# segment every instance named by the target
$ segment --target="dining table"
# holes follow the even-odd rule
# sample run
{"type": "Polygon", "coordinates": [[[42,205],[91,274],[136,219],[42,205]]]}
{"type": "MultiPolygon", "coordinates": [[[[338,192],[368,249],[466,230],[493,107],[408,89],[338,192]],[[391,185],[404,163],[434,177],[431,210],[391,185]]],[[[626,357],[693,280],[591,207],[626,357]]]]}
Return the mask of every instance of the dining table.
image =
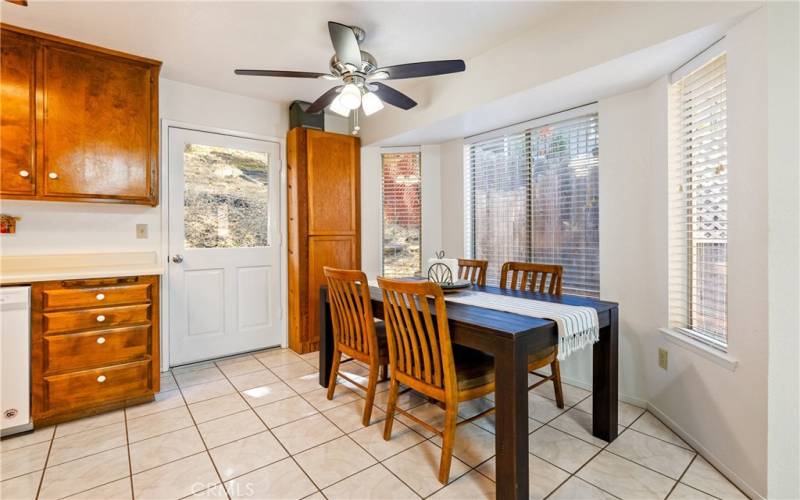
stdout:
{"type": "MultiPolygon", "coordinates": [[[[500,499],[525,499],[529,498],[528,399],[528,355],[559,343],[556,323],[552,320],[496,310],[478,306],[448,302],[446,308],[452,343],[480,350],[494,357],[495,379],[495,399],[496,497],[500,499]]],[[[592,435],[610,443],[618,436],[618,304],[589,297],[565,294],[555,295],[487,286],[472,285],[472,291],[594,308],[597,312],[599,323],[599,339],[592,347],[592,435]]],[[[320,319],[319,382],[324,388],[328,386],[332,364],[334,341],[327,287],[323,285],[320,289],[320,319]]],[[[384,319],[383,297],[380,287],[369,285],[373,316],[378,319],[384,319]]]]}

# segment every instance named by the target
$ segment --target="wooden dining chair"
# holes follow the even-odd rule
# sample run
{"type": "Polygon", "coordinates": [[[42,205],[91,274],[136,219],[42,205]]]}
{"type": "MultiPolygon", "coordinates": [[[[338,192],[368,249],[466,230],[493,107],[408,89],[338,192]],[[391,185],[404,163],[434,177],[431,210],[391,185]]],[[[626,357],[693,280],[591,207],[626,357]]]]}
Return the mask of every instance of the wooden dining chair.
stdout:
{"type": "MultiPolygon", "coordinates": [[[[562,294],[562,286],[563,266],[557,265],[517,262],[507,262],[502,265],[500,288],[506,288],[558,295],[562,294]]],[[[553,382],[556,401],[558,408],[564,408],[564,401],[560,373],[560,365],[558,359],[558,346],[552,346],[528,356],[528,368],[529,372],[543,379],[529,386],[529,391],[549,381],[553,382]],[[550,364],[551,371],[549,376],[535,371],[550,364]]]]}
{"type": "Polygon", "coordinates": [[[488,260],[460,259],[458,261],[458,278],[468,280],[472,283],[481,286],[486,286],[486,276],[488,268],[488,260]]]}
{"type": "Polygon", "coordinates": [[[478,351],[451,344],[446,309],[442,289],[434,283],[392,280],[379,277],[378,281],[383,293],[385,318],[389,351],[390,381],[389,396],[383,439],[390,440],[395,412],[399,412],[432,432],[441,436],[443,441],[438,478],[442,484],[446,484],[449,478],[456,426],[470,422],[489,414],[494,408],[457,423],[458,402],[474,399],[494,392],[495,382],[493,357],[478,351]],[[396,406],[401,383],[408,387],[403,392],[412,389],[443,404],[445,412],[444,426],[441,430],[396,406]],[[435,310],[435,318],[431,312],[431,301],[435,310]]]}
{"type": "Polygon", "coordinates": [[[362,421],[363,426],[369,425],[381,366],[385,377],[387,375],[388,359],[388,352],[384,322],[376,322],[373,315],[368,283],[365,273],[358,270],[345,270],[326,267],[322,269],[327,280],[334,337],[333,361],[327,395],[328,400],[333,399],[336,386],[337,377],[341,377],[366,392],[366,401],[362,421]],[[340,372],[340,363],[357,360],[369,365],[369,371],[367,387],[340,372]],[[341,361],[342,354],[351,358],[341,361]]]}

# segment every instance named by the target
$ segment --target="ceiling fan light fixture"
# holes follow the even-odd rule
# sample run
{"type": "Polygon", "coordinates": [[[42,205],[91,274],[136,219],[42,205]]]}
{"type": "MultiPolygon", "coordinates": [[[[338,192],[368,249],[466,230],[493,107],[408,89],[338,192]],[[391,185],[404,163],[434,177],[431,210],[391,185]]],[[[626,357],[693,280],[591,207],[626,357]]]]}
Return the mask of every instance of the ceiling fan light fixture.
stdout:
{"type": "Polygon", "coordinates": [[[384,108],[384,104],[376,94],[372,92],[368,92],[363,95],[361,103],[364,112],[367,117],[379,111],[384,108]]]}
{"type": "Polygon", "coordinates": [[[342,106],[350,110],[354,110],[360,107],[362,99],[360,90],[358,86],[352,83],[348,83],[342,90],[340,94],[337,98],[340,102],[342,106]]]}
{"type": "Polygon", "coordinates": [[[350,116],[350,109],[342,105],[341,100],[341,94],[336,97],[330,105],[329,109],[335,113],[346,118],[350,116]]]}

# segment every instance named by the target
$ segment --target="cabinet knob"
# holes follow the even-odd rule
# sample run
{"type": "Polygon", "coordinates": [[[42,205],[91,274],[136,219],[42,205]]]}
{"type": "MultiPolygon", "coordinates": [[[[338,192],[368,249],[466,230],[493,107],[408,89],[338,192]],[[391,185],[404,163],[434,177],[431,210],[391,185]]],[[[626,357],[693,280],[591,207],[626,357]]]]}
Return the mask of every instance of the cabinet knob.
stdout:
{"type": "Polygon", "coordinates": [[[50,172],[48,175],[49,178],[52,179],[56,179],[58,178],[58,174],[55,172],[50,172]]]}
{"type": "Polygon", "coordinates": [[[30,177],[29,176],[30,174],[28,170],[20,170],[19,173],[20,176],[24,178],[30,177]]]}
{"type": "Polygon", "coordinates": [[[99,293],[96,295],[96,299],[99,301],[100,301],[104,300],[105,296],[103,293],[99,293]]]}
{"type": "Polygon", "coordinates": [[[100,383],[104,383],[106,381],[106,377],[105,375],[101,375],[97,377],[97,381],[100,383]]]}
{"type": "Polygon", "coordinates": [[[101,314],[102,315],[98,315],[96,319],[97,319],[97,322],[104,322],[106,318],[105,316],[101,314]]]}
{"type": "Polygon", "coordinates": [[[107,340],[103,337],[100,337],[96,339],[97,344],[104,344],[106,341],[107,340]]]}

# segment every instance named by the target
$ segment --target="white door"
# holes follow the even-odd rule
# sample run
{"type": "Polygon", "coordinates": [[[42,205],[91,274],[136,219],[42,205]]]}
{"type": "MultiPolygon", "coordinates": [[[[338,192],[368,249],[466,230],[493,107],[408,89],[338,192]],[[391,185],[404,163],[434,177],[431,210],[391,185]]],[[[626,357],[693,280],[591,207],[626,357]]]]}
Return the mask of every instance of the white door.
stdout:
{"type": "Polygon", "coordinates": [[[282,341],[280,304],[283,282],[280,272],[280,147],[277,143],[214,133],[170,127],[168,132],[169,190],[169,333],[170,343],[169,354],[171,366],[279,345],[282,341]]]}

